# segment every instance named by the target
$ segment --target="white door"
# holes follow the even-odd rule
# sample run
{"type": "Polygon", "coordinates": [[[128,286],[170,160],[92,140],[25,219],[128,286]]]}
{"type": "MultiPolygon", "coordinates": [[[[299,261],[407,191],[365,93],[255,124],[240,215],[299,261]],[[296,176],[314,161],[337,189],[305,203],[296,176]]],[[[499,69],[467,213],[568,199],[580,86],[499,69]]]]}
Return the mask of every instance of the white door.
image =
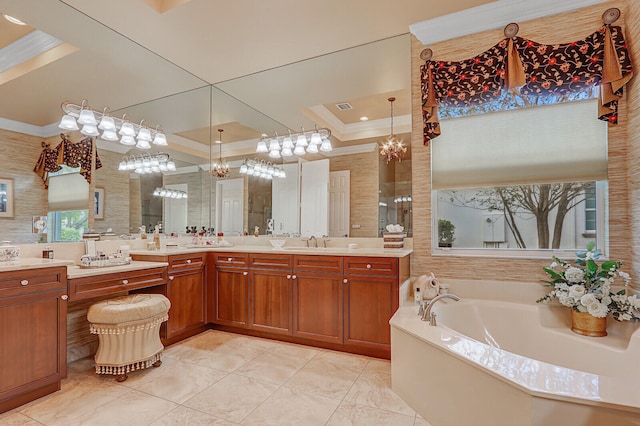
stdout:
{"type": "Polygon", "coordinates": [[[286,174],[286,178],[274,178],[272,182],[272,215],[274,222],[273,234],[295,234],[299,233],[299,221],[300,201],[299,180],[300,176],[298,163],[282,165],[286,174]]]}
{"type": "Polygon", "coordinates": [[[350,170],[330,172],[329,203],[329,237],[349,237],[350,215],[350,170]]]}
{"type": "MultiPolygon", "coordinates": [[[[188,199],[182,199],[164,198],[164,208],[163,233],[170,234],[173,232],[180,233],[184,233],[187,225],[188,217],[188,199]]],[[[166,188],[183,191],[188,193],[188,185],[186,183],[182,184],[165,185],[166,188]]]]}
{"type": "Polygon", "coordinates": [[[243,231],[243,221],[244,213],[243,209],[244,191],[244,178],[216,181],[216,222],[215,231],[224,233],[226,235],[241,235],[243,231]]]}
{"type": "Polygon", "coordinates": [[[328,235],[329,227],[328,212],[329,168],[329,159],[320,160],[301,163],[301,207],[300,211],[301,235],[304,237],[328,235]]]}

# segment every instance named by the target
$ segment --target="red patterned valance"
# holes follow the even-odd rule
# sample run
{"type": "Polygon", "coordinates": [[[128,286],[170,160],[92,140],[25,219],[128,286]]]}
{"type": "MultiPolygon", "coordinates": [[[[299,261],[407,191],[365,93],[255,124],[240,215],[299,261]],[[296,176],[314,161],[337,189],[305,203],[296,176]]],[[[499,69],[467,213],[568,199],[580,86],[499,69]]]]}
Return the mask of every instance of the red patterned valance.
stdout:
{"type": "MultiPolygon", "coordinates": [[[[87,137],[76,143],[72,143],[65,135],[61,135],[63,140],[54,148],[50,148],[47,144],[44,148],[33,170],[42,178],[46,189],[48,186],[48,173],[60,171],[61,163],[74,168],[80,167],[79,173],[91,184],[91,165],[93,145],[93,141],[91,137],[87,137]]],[[[96,156],[95,169],[103,167],[96,149],[96,156]]]]}
{"type": "Polygon", "coordinates": [[[621,27],[606,25],[582,40],[566,44],[546,45],[518,37],[508,38],[473,58],[461,61],[427,61],[421,68],[422,99],[424,127],[423,137],[425,146],[432,139],[440,135],[438,107],[471,107],[495,100],[506,90],[517,90],[521,96],[563,96],[585,90],[596,85],[600,85],[600,101],[599,118],[613,124],[617,123],[618,100],[622,95],[624,85],[634,76],[631,61],[621,27]]]}

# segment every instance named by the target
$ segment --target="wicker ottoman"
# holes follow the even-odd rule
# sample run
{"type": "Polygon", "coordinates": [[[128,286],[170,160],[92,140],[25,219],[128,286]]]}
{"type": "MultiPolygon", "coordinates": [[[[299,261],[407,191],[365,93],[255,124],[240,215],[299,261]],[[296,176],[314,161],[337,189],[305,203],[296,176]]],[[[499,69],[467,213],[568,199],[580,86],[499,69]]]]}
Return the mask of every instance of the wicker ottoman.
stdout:
{"type": "Polygon", "coordinates": [[[95,356],[96,374],[113,374],[119,382],[126,380],[128,372],[146,368],[150,366],[158,367],[161,363],[161,355],[164,348],[160,340],[159,331],[162,322],[167,321],[170,302],[165,296],[157,294],[135,294],[103,301],[96,303],[89,308],[87,315],[91,333],[99,335],[99,346],[95,356]]]}

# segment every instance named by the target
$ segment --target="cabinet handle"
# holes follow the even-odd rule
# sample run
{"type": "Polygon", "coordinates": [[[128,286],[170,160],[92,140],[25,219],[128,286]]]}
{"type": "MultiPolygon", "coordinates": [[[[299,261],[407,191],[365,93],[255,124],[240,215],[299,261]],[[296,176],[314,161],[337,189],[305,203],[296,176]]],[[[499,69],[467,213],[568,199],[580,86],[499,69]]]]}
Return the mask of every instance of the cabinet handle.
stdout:
{"type": "Polygon", "coordinates": [[[191,259],[187,259],[186,262],[188,264],[192,263],[192,260],[191,259]]]}
{"type": "Polygon", "coordinates": [[[61,299],[66,301],[67,299],[68,301],[68,295],[63,295],[62,294],[61,299]]]}
{"type": "Polygon", "coordinates": [[[234,258],[231,257],[227,258],[228,263],[229,262],[232,262],[234,260],[232,259],[234,258]]]}
{"type": "Polygon", "coordinates": [[[22,286],[24,286],[28,285],[29,281],[28,283],[28,280],[21,280],[21,282],[20,282],[22,286]]]}
{"type": "Polygon", "coordinates": [[[244,276],[247,276],[248,274],[247,270],[246,272],[245,270],[243,273],[244,276]]]}
{"type": "Polygon", "coordinates": [[[297,277],[294,273],[294,275],[292,275],[292,279],[295,279],[293,280],[297,279],[297,277]]]}
{"type": "Polygon", "coordinates": [[[168,279],[170,280],[174,280],[175,276],[169,276],[168,279]]]}
{"type": "Polygon", "coordinates": [[[371,264],[367,264],[366,267],[367,269],[371,269],[372,265],[371,267],[371,264]]]}
{"type": "Polygon", "coordinates": [[[287,276],[287,279],[291,279],[292,277],[291,273],[290,275],[289,273],[287,276]]]}
{"type": "Polygon", "coordinates": [[[347,284],[348,283],[348,279],[344,278],[346,279],[343,279],[343,283],[347,284]]]}
{"type": "Polygon", "coordinates": [[[126,285],[130,282],[129,281],[125,279],[123,280],[122,281],[122,285],[126,285]]]}

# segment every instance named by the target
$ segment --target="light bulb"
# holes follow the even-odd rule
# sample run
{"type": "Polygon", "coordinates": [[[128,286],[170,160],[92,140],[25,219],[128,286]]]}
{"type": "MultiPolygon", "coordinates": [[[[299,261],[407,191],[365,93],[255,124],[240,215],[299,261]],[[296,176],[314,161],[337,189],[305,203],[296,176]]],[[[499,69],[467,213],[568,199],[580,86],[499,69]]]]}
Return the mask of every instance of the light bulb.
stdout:
{"type": "Polygon", "coordinates": [[[116,134],[115,130],[104,130],[101,136],[101,139],[109,141],[116,141],[119,139],[117,134],[116,134]]]}
{"type": "Polygon", "coordinates": [[[134,137],[135,135],[135,130],[131,122],[124,122],[121,126],[121,127],[118,133],[121,135],[126,136],[134,137]]]}
{"type": "Polygon", "coordinates": [[[265,153],[269,151],[267,147],[266,142],[263,140],[262,140],[258,142],[258,144],[256,150],[257,153],[265,153]]]}
{"type": "Polygon", "coordinates": [[[79,128],[76,121],[74,117],[68,114],[67,114],[62,117],[62,118],[58,127],[65,130],[79,130],[79,128]]]}
{"type": "Polygon", "coordinates": [[[98,131],[96,126],[94,125],[88,124],[84,124],[81,130],[80,130],[82,134],[89,136],[97,136],[99,135],[99,131],[98,131]]]}
{"type": "Polygon", "coordinates": [[[114,119],[112,117],[108,116],[103,116],[98,126],[101,130],[108,130],[115,131],[116,128],[114,119]]]}
{"type": "Polygon", "coordinates": [[[303,155],[305,154],[305,150],[303,146],[296,146],[293,152],[293,154],[297,155],[298,156],[303,155]]]}
{"type": "Polygon", "coordinates": [[[92,111],[86,109],[82,109],[79,114],[78,123],[85,125],[89,125],[96,126],[98,124],[92,111]]]}
{"type": "Polygon", "coordinates": [[[313,145],[319,145],[323,142],[322,141],[320,134],[317,131],[312,133],[310,143],[313,145]]]}
{"type": "Polygon", "coordinates": [[[306,150],[307,153],[318,153],[318,145],[311,143],[313,144],[309,144],[306,150]]]}
{"type": "Polygon", "coordinates": [[[137,149],[150,149],[151,147],[151,146],[149,142],[150,141],[138,139],[136,146],[137,149]]]}
{"type": "MultiPolygon", "coordinates": [[[[306,136],[303,134],[299,134],[296,141],[296,147],[302,146],[300,147],[306,147],[308,144],[306,136]]],[[[295,154],[295,151],[294,152],[295,154]]]]}
{"type": "Polygon", "coordinates": [[[168,145],[168,143],[166,137],[163,133],[156,133],[155,138],[154,136],[153,144],[156,145],[164,146],[168,145]]]}

